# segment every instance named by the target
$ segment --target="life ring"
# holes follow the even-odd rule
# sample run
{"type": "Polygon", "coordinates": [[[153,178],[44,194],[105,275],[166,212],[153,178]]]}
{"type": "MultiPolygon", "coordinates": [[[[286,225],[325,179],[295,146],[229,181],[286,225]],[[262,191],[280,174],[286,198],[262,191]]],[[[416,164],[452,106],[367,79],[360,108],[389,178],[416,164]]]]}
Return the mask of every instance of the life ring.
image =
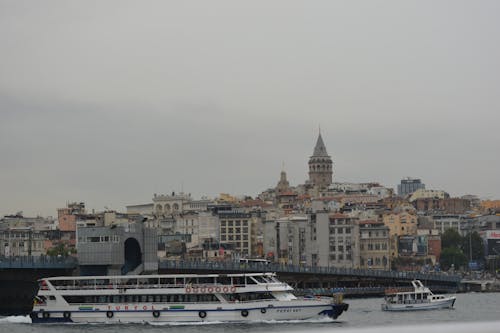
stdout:
{"type": "Polygon", "coordinates": [[[64,313],[63,311],[63,316],[65,319],[69,319],[71,316],[71,312],[67,311],[65,311],[64,313]]]}
{"type": "Polygon", "coordinates": [[[43,312],[43,318],[48,319],[46,318],[50,318],[50,313],[48,312],[43,312]]]}
{"type": "Polygon", "coordinates": [[[106,314],[107,318],[112,318],[114,315],[113,311],[107,311],[106,314]]]}
{"type": "Polygon", "coordinates": [[[152,314],[154,318],[158,318],[160,316],[160,312],[158,311],[153,311],[152,314]]]}
{"type": "Polygon", "coordinates": [[[205,311],[199,311],[199,317],[203,319],[204,318],[208,315],[207,314],[205,311]]]}
{"type": "Polygon", "coordinates": [[[247,317],[249,313],[248,310],[243,310],[242,309],[241,314],[243,317],[247,317]]]}
{"type": "Polygon", "coordinates": [[[268,311],[264,308],[261,308],[260,311],[263,315],[264,314],[268,311]]]}

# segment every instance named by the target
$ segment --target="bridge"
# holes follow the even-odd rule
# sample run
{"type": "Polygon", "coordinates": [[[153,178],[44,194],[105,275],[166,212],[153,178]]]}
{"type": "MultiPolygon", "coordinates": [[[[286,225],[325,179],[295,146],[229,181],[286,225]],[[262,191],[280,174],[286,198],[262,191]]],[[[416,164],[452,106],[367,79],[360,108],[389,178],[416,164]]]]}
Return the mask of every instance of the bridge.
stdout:
{"type": "Polygon", "coordinates": [[[40,256],[26,256],[6,257],[0,256],[0,270],[7,269],[44,269],[71,270],[77,268],[78,262],[75,257],[62,257],[40,256]]]}
{"type": "Polygon", "coordinates": [[[416,279],[420,280],[434,291],[445,292],[454,292],[460,289],[461,276],[455,275],[450,275],[439,273],[403,272],[344,268],[283,265],[272,263],[267,264],[263,263],[217,262],[197,261],[183,261],[161,260],[159,266],[159,273],[216,273],[220,274],[254,272],[276,272],[280,278],[299,290],[307,291],[311,289],[315,293],[323,293],[327,294],[340,289],[348,295],[366,295],[370,294],[377,295],[383,294],[385,287],[396,286],[409,286],[410,281],[416,279]]]}
{"type": "Polygon", "coordinates": [[[33,304],[33,299],[38,289],[37,279],[44,277],[71,275],[78,266],[77,258],[71,257],[28,256],[12,257],[6,257],[0,256],[0,315],[24,315],[30,312],[33,304]]]}

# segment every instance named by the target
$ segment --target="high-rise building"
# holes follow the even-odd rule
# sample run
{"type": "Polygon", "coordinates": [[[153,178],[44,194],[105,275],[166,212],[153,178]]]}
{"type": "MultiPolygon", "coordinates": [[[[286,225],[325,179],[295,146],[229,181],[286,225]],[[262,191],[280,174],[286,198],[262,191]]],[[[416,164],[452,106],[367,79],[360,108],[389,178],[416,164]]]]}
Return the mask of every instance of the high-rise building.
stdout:
{"type": "Polygon", "coordinates": [[[412,193],[419,189],[425,189],[425,184],[422,183],[420,179],[417,179],[408,177],[406,178],[401,180],[401,182],[398,186],[398,195],[403,197],[412,193]]]}
{"type": "Polygon", "coordinates": [[[313,154],[310,158],[308,163],[309,167],[309,182],[313,185],[323,188],[328,187],[332,183],[333,171],[333,163],[331,158],[328,154],[320,132],[314,150],[313,154]]]}

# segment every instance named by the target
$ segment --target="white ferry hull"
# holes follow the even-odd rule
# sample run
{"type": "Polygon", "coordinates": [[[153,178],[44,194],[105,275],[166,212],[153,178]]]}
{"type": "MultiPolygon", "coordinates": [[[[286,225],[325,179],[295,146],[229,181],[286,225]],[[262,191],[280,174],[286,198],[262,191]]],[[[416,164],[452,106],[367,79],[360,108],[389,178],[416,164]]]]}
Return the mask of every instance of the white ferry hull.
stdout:
{"type": "Polygon", "coordinates": [[[60,311],[47,309],[43,311],[31,312],[32,323],[66,322],[83,323],[141,323],[146,322],[155,323],[198,322],[234,322],[257,321],[278,321],[301,320],[331,318],[335,319],[348,308],[347,304],[324,304],[308,301],[308,305],[290,304],[285,306],[281,304],[276,306],[249,304],[229,308],[219,307],[215,309],[201,306],[182,309],[164,310],[116,310],[99,309],[91,310],[60,311]]]}
{"type": "Polygon", "coordinates": [[[402,304],[389,304],[391,303],[382,304],[382,310],[387,311],[404,311],[427,310],[431,310],[440,309],[453,308],[456,298],[454,297],[447,298],[447,299],[424,303],[402,304]]]}

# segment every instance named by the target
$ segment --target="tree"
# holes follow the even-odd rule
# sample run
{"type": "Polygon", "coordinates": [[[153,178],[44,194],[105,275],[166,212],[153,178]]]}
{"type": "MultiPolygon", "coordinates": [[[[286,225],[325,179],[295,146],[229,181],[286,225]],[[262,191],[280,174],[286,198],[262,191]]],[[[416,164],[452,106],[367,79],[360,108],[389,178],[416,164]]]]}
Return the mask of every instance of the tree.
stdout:
{"type": "Polygon", "coordinates": [[[51,248],[50,247],[47,251],[47,255],[52,256],[66,256],[71,253],[72,254],[76,253],[76,249],[72,247],[71,248],[66,246],[65,244],[61,242],[51,248]]]}
{"type": "Polygon", "coordinates": [[[458,268],[466,265],[467,261],[467,258],[463,253],[461,249],[454,247],[447,247],[442,250],[440,258],[441,267],[445,270],[448,270],[451,266],[453,264],[455,268],[458,268]]]}
{"type": "Polygon", "coordinates": [[[442,248],[461,248],[462,244],[462,238],[456,229],[455,229],[450,228],[445,230],[441,237],[442,248]]]}
{"type": "Polygon", "coordinates": [[[482,260],[484,257],[484,248],[483,241],[479,234],[475,231],[467,234],[462,240],[462,246],[463,252],[469,260],[482,260]],[[472,257],[470,258],[471,253],[472,257]],[[472,247],[472,252],[471,250],[472,247]]]}

